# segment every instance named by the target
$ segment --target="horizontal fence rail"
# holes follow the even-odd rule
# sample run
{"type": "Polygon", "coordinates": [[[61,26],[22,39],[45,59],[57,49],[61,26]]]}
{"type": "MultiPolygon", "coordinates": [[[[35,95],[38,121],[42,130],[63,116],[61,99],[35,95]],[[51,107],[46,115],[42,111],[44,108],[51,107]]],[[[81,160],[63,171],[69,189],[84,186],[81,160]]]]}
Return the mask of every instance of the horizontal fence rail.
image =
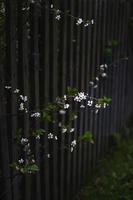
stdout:
{"type": "Polygon", "coordinates": [[[1,56],[0,71],[0,200],[66,200],[75,199],[81,186],[95,167],[97,163],[105,154],[110,146],[110,139],[113,133],[119,132],[126,119],[129,108],[126,104],[129,97],[127,92],[129,71],[127,53],[128,43],[127,39],[128,31],[128,17],[129,5],[127,1],[119,0],[69,0],[65,1],[57,0],[25,0],[21,1],[15,0],[12,1],[8,0],[4,1],[0,0],[0,52],[1,56]],[[60,109],[58,113],[53,108],[52,122],[48,112],[44,111],[49,103],[53,103],[58,101],[60,97],[67,98],[67,90],[74,90],[88,94],[90,101],[95,101],[103,97],[111,98],[111,103],[105,108],[95,109],[91,109],[91,106],[86,106],[86,101],[76,102],[72,98],[64,105],[69,106],[68,109],[60,109]],[[28,138],[31,142],[28,148],[32,149],[35,160],[39,168],[35,174],[25,173],[15,170],[12,166],[13,163],[24,162],[29,162],[26,154],[27,150],[23,151],[23,145],[16,142],[18,140],[23,138],[28,138]],[[80,139],[84,137],[84,133],[88,134],[92,133],[93,140],[89,142],[80,139]],[[39,131],[39,136],[32,140],[31,137],[31,132],[35,133],[35,130],[46,132],[42,135],[39,131]],[[75,120],[71,120],[68,125],[70,115],[75,115],[75,120]],[[42,120],[39,116],[41,112],[46,120],[42,120]],[[60,128],[61,124],[66,124],[68,126],[60,128]]]}

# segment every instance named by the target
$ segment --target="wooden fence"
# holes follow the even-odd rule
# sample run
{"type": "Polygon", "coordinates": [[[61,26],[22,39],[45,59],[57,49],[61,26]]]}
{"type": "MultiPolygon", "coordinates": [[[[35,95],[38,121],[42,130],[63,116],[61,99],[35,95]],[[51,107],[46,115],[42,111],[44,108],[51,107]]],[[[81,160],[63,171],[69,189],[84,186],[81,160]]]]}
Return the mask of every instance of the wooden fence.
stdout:
{"type": "MultiPolygon", "coordinates": [[[[0,81],[0,193],[0,199],[5,200],[67,200],[74,199],[82,184],[95,167],[98,160],[103,157],[109,146],[109,141],[110,135],[119,131],[127,116],[128,111],[127,101],[128,97],[127,93],[128,63],[127,56],[128,12],[129,6],[127,1],[121,0],[54,0],[49,1],[45,0],[20,0],[7,0],[1,4],[1,18],[4,22],[4,31],[1,26],[1,46],[0,81]],[[36,157],[39,148],[39,144],[44,145],[45,149],[40,153],[38,159],[40,170],[34,175],[29,175],[17,176],[10,166],[13,161],[18,160],[21,152],[17,147],[14,141],[17,132],[20,127],[24,130],[24,137],[28,137],[31,126],[31,120],[28,113],[23,115],[16,106],[18,101],[14,90],[18,88],[22,94],[28,97],[27,107],[32,111],[40,111],[50,102],[54,102],[57,96],[63,96],[66,92],[67,86],[86,92],[91,96],[97,98],[104,96],[111,97],[112,101],[111,105],[105,109],[102,109],[96,114],[87,107],[78,111],[79,117],[74,123],[75,132],[67,135],[59,133],[59,128],[55,125],[51,127],[46,123],[43,125],[46,132],[50,129],[57,134],[61,134],[59,141],[49,142],[46,134],[38,143],[33,143],[34,149],[36,157]],[[79,138],[87,130],[92,131],[95,143],[91,144],[86,142],[81,142],[75,147],[73,153],[65,148],[66,143],[79,138]],[[90,87],[89,82],[95,78],[100,65],[107,63],[108,66],[107,71],[107,77],[101,77],[97,88],[90,87]],[[11,89],[5,88],[5,86],[11,86],[11,89]]],[[[32,127],[39,127],[43,123],[35,119],[32,123],[32,127]]]]}

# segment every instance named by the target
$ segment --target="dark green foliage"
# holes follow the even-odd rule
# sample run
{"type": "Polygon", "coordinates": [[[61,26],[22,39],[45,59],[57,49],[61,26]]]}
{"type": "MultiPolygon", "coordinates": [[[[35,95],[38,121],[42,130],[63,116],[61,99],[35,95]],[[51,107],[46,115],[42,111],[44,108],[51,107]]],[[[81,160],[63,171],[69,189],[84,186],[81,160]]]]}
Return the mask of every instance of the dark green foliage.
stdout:
{"type": "Polygon", "coordinates": [[[81,138],[81,140],[88,142],[94,143],[93,138],[92,132],[90,131],[86,131],[81,138]]]}
{"type": "Polygon", "coordinates": [[[133,138],[128,139],[128,141],[125,141],[121,139],[119,134],[115,134],[116,136],[116,143],[119,143],[117,150],[113,154],[109,155],[107,159],[102,161],[101,162],[98,167],[96,171],[89,180],[88,184],[82,190],[80,196],[80,200],[132,200],[133,198],[133,138]],[[121,145],[120,143],[121,140],[121,145]]]}
{"type": "Polygon", "coordinates": [[[78,89],[77,88],[73,88],[69,87],[67,89],[67,95],[69,96],[73,96],[77,94],[78,93],[78,89]]]}

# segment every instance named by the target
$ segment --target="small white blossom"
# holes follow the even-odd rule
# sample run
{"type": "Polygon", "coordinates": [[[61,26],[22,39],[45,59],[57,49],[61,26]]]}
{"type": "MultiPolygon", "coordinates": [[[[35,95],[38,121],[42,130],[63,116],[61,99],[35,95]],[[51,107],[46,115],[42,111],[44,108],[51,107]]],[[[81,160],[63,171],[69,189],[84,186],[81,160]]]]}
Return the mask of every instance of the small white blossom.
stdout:
{"type": "Polygon", "coordinates": [[[61,14],[60,16],[59,14],[55,16],[55,19],[60,20],[61,18],[61,14]]]}
{"type": "Polygon", "coordinates": [[[74,130],[76,129],[72,128],[71,127],[70,132],[74,132],[74,130]]]}
{"type": "Polygon", "coordinates": [[[52,10],[54,6],[53,5],[52,3],[50,6],[50,7],[52,10]]]}
{"type": "Polygon", "coordinates": [[[90,26],[89,25],[89,23],[87,21],[84,25],[84,27],[90,26]]]}
{"type": "Polygon", "coordinates": [[[71,146],[74,147],[75,147],[77,143],[76,140],[74,140],[71,142],[71,146]]]}
{"type": "Polygon", "coordinates": [[[59,113],[62,115],[66,114],[66,111],[64,110],[59,110],[59,113]]]}
{"type": "Polygon", "coordinates": [[[76,115],[74,115],[74,119],[77,119],[79,117],[76,115]]]}
{"type": "Polygon", "coordinates": [[[26,138],[22,138],[21,140],[21,144],[24,145],[28,143],[28,139],[26,138]]]}
{"type": "Polygon", "coordinates": [[[91,24],[94,24],[94,19],[92,19],[91,22],[91,24]]]}
{"type": "Polygon", "coordinates": [[[95,111],[95,113],[96,115],[99,111],[97,108],[95,111]]]}
{"type": "Polygon", "coordinates": [[[67,132],[67,128],[62,128],[62,133],[66,133],[67,132]]]}
{"type": "Polygon", "coordinates": [[[102,73],[101,76],[103,77],[107,77],[107,74],[106,73],[102,73]]]}
{"type": "Polygon", "coordinates": [[[37,135],[36,138],[38,140],[40,140],[40,135],[37,135]]]}
{"type": "Polygon", "coordinates": [[[5,89],[11,89],[13,87],[9,86],[5,86],[5,89]]]}
{"type": "Polygon", "coordinates": [[[58,137],[56,135],[54,139],[57,140],[58,140],[58,137]]]}
{"type": "Polygon", "coordinates": [[[65,94],[64,96],[64,100],[67,100],[67,96],[65,94]]]}
{"type": "Polygon", "coordinates": [[[68,109],[70,105],[69,104],[65,104],[64,107],[64,109],[68,109]]]}
{"type": "Polygon", "coordinates": [[[80,25],[83,21],[82,18],[78,18],[76,24],[76,25],[80,25]]]}
{"type": "Polygon", "coordinates": [[[47,158],[50,158],[52,156],[49,154],[47,154],[47,158]]]}
{"type": "Polygon", "coordinates": [[[19,96],[21,100],[25,102],[28,101],[28,97],[26,96],[21,95],[19,96]]]}
{"type": "Polygon", "coordinates": [[[94,87],[94,89],[98,88],[98,85],[94,85],[93,89],[94,87]]]}
{"type": "Polygon", "coordinates": [[[88,83],[92,86],[95,84],[93,83],[95,82],[91,81],[88,83]]]}
{"type": "Polygon", "coordinates": [[[74,101],[81,102],[81,101],[86,99],[87,98],[87,94],[86,96],[84,92],[80,92],[74,97],[74,101]]]}
{"type": "Polygon", "coordinates": [[[35,160],[33,159],[30,161],[33,163],[35,163],[35,160]]]}
{"type": "Polygon", "coordinates": [[[19,108],[20,111],[24,110],[24,103],[20,103],[19,108]]]}
{"type": "Polygon", "coordinates": [[[19,164],[23,164],[24,162],[24,160],[22,158],[18,160],[19,164]]]}
{"type": "Polygon", "coordinates": [[[54,135],[51,133],[48,134],[48,139],[53,139],[54,135]]]}
{"type": "Polygon", "coordinates": [[[70,151],[73,152],[74,148],[77,144],[76,140],[73,140],[71,143],[70,151]]]}
{"type": "Polygon", "coordinates": [[[104,109],[105,108],[109,105],[105,103],[103,105],[104,109]]]}
{"type": "Polygon", "coordinates": [[[71,145],[70,151],[73,152],[74,149],[71,145]]]}
{"type": "Polygon", "coordinates": [[[90,99],[87,103],[87,105],[91,107],[93,103],[92,99],[91,101],[90,99]]]}
{"type": "Polygon", "coordinates": [[[85,106],[83,104],[79,107],[81,108],[85,108],[85,106]]]}
{"type": "Polygon", "coordinates": [[[96,103],[95,108],[101,108],[101,104],[97,104],[96,103]]]}
{"type": "Polygon", "coordinates": [[[99,78],[98,77],[94,78],[97,80],[95,81],[99,81],[99,78]]]}
{"type": "Polygon", "coordinates": [[[17,93],[21,92],[20,91],[19,89],[16,89],[12,92],[17,93]]]}
{"type": "Polygon", "coordinates": [[[38,118],[42,115],[38,112],[31,114],[31,118],[32,117],[38,118]]]}

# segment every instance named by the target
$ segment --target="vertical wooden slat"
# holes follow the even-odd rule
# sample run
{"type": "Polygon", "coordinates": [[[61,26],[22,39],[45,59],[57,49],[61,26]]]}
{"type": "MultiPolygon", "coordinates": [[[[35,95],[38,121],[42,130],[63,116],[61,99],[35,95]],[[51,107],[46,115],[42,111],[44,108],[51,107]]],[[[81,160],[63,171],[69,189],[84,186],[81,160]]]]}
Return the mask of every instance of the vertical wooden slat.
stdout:
{"type": "Polygon", "coordinates": [[[5,177],[2,182],[1,177],[0,180],[1,187],[0,194],[0,199],[3,199],[12,200],[11,179],[6,179],[6,177],[10,177],[10,171],[9,164],[10,166],[9,153],[8,138],[7,125],[6,116],[4,118],[4,114],[6,115],[6,104],[4,96],[4,85],[5,87],[4,78],[4,68],[2,64],[0,64],[0,162],[1,160],[0,167],[2,177],[5,177]],[[1,115],[2,113],[3,115],[3,116],[1,115]]]}
{"type": "MultiPolygon", "coordinates": [[[[18,74],[19,78],[18,81],[18,85],[23,95],[28,97],[28,101],[29,101],[29,61],[28,52],[29,54],[28,41],[28,37],[27,24],[29,21],[29,17],[27,7],[28,7],[27,2],[18,2],[18,43],[18,74]]],[[[24,178],[24,186],[25,184],[24,190],[21,194],[25,196],[25,199],[28,200],[31,198],[31,181],[29,176],[27,174],[24,178]],[[24,191],[24,194],[23,193],[24,191]]],[[[19,126],[23,128],[24,132],[24,137],[29,137],[29,116],[28,114],[24,114],[23,118],[19,120],[19,126]]],[[[29,107],[28,103],[27,101],[27,107],[29,107]]]]}
{"type": "MultiPolygon", "coordinates": [[[[93,31],[94,31],[93,34],[92,45],[91,49],[92,48],[92,64],[91,68],[92,68],[91,75],[92,81],[95,77],[96,75],[95,71],[96,73],[96,48],[94,48],[92,47],[97,46],[97,30],[98,26],[97,28],[98,19],[97,21],[98,17],[98,9],[99,1],[96,0],[94,3],[95,7],[94,8],[94,17],[95,23],[93,31]]],[[[90,128],[93,134],[95,140],[96,136],[95,134],[97,134],[93,131],[95,131],[95,125],[97,116],[96,115],[93,111],[90,116],[90,128]]],[[[91,166],[93,170],[95,166],[95,145],[93,145],[92,147],[91,162],[91,166]]],[[[92,88],[91,91],[90,95],[93,97],[95,94],[94,88],[92,88]]]]}
{"type": "MultiPolygon", "coordinates": [[[[65,15],[63,16],[62,29],[60,33],[61,35],[60,40],[61,50],[60,48],[61,57],[61,61],[60,65],[62,66],[62,74],[60,78],[59,82],[61,81],[62,82],[61,93],[62,91],[62,96],[66,94],[66,92],[67,84],[66,86],[67,80],[67,71],[68,63],[67,56],[68,38],[68,17],[65,15]],[[62,80],[61,78],[62,76],[62,80]]],[[[65,166],[67,165],[66,160],[66,153],[64,148],[65,146],[65,135],[61,133],[61,142],[60,149],[61,147],[60,162],[60,192],[60,200],[64,198],[65,199],[68,197],[63,197],[67,194],[66,178],[66,173],[65,166]]],[[[64,1],[66,2],[61,2],[61,7],[65,13],[68,8],[68,2],[64,1]]],[[[63,119],[63,122],[65,122],[65,116],[63,119]]]]}
{"type": "MultiPolygon", "coordinates": [[[[49,98],[50,78],[50,63],[49,59],[50,49],[50,18],[49,13],[50,15],[49,9],[45,9],[45,3],[43,0],[42,4],[43,8],[42,6],[41,25],[41,41],[42,41],[40,49],[41,49],[41,63],[42,73],[40,70],[40,83],[44,83],[42,84],[40,84],[40,89],[42,90],[42,94],[43,93],[40,101],[42,105],[46,106],[50,100],[49,98]]],[[[49,145],[47,137],[47,135],[45,135],[43,143],[44,147],[45,146],[43,163],[42,166],[42,171],[43,177],[41,181],[42,183],[41,187],[42,189],[42,198],[49,200],[50,198],[50,164],[49,160],[47,156],[50,152],[49,151],[49,145]]],[[[48,130],[48,125],[46,122],[44,127],[47,133],[48,130]]],[[[50,6],[49,2],[46,6],[50,6]]]]}
{"type": "MultiPolygon", "coordinates": [[[[39,92],[40,87],[39,82],[39,72],[41,69],[39,59],[39,39],[40,35],[39,30],[39,18],[40,12],[39,7],[40,9],[40,5],[37,1],[34,6],[33,4],[31,15],[32,19],[31,26],[31,51],[32,57],[31,55],[32,61],[32,69],[34,73],[33,77],[34,83],[34,92],[32,89],[33,95],[32,93],[32,97],[34,100],[33,107],[36,112],[41,109],[40,106],[40,96],[41,94],[39,92]]],[[[36,181],[35,194],[37,199],[39,200],[41,199],[40,182],[40,172],[38,172],[36,176],[36,181]]],[[[35,153],[38,164],[40,161],[40,153],[38,156],[39,149],[39,145],[37,142],[35,149],[36,153],[35,153]]],[[[34,123],[34,126],[36,129],[39,128],[39,121],[37,118],[34,123]]],[[[32,80],[32,77],[31,78],[32,80]]]]}
{"type": "MultiPolygon", "coordinates": [[[[8,37],[7,44],[7,58],[8,56],[7,64],[7,68],[10,69],[11,83],[11,88],[12,86],[11,93],[11,107],[10,112],[15,115],[10,118],[9,121],[9,122],[11,126],[11,132],[8,128],[8,133],[9,134],[11,138],[10,142],[11,148],[11,163],[17,160],[17,152],[16,148],[14,144],[14,140],[17,130],[17,97],[14,93],[14,91],[17,87],[17,55],[16,51],[17,37],[16,26],[17,22],[16,15],[16,1],[14,1],[14,4],[8,1],[6,2],[7,8],[7,29],[8,27],[7,34],[7,39],[8,37]]],[[[12,181],[13,185],[12,189],[13,191],[12,196],[13,194],[12,198],[17,199],[19,198],[18,189],[18,184],[17,179],[13,179],[12,181]]],[[[8,74],[8,71],[7,72],[8,74]]]]}
{"type": "MultiPolygon", "coordinates": [[[[86,47],[86,52],[85,57],[86,55],[86,62],[85,60],[86,65],[85,74],[86,74],[85,79],[85,90],[88,94],[89,90],[88,88],[89,84],[89,75],[90,69],[91,47],[91,38],[92,26],[88,26],[90,27],[87,27],[86,32],[86,44],[85,49],[86,47]]],[[[84,143],[84,147],[83,164],[83,169],[84,167],[83,175],[84,181],[86,177],[86,176],[88,173],[89,165],[90,165],[88,161],[89,161],[88,156],[89,154],[90,156],[89,143],[84,143]]],[[[89,120],[90,112],[88,107],[86,107],[85,114],[85,131],[88,130],[89,130],[89,120]]],[[[92,12],[91,3],[89,0],[86,4],[87,15],[88,19],[92,19],[93,15],[92,17],[92,12]]]]}
{"type": "MultiPolygon", "coordinates": [[[[57,19],[56,21],[54,14],[53,16],[52,23],[53,29],[52,38],[51,38],[53,42],[52,45],[52,53],[53,61],[51,62],[52,66],[52,71],[51,78],[52,82],[51,86],[52,96],[53,103],[58,95],[58,77],[59,79],[58,72],[58,39],[58,23],[59,23],[57,19]]],[[[52,165],[53,171],[53,193],[52,198],[55,198],[53,199],[58,200],[59,191],[58,190],[58,181],[59,181],[58,177],[59,173],[58,168],[58,145],[55,141],[53,144],[53,167],[52,165]]],[[[60,9],[58,8],[59,4],[59,1],[53,1],[53,4],[56,9],[60,9]]],[[[53,127],[53,131],[58,132],[56,125],[54,126],[53,127]]],[[[57,117],[56,114],[55,117],[57,117]]]]}

